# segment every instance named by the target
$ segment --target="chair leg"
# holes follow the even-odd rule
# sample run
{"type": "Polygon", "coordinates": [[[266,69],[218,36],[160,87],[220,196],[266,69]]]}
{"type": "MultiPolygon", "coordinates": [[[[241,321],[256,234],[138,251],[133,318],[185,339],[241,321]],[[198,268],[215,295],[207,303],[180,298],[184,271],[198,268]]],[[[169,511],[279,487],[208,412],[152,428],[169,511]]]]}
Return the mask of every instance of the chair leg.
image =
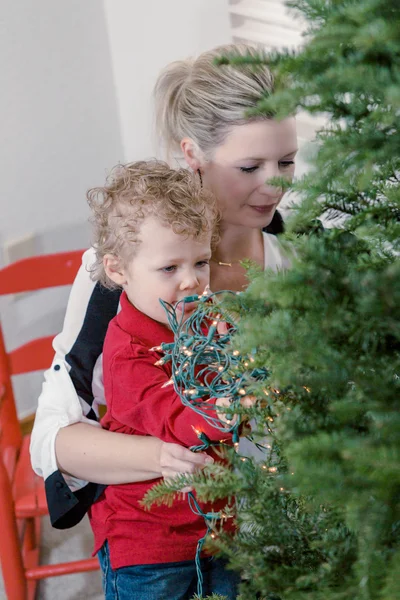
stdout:
{"type": "Polygon", "coordinates": [[[32,517],[26,519],[26,526],[24,540],[24,552],[28,552],[39,547],[40,539],[40,517],[32,517]]]}
{"type": "Polygon", "coordinates": [[[38,580],[31,580],[27,582],[27,600],[36,600],[39,582],[38,580]]]}
{"type": "MultiPolygon", "coordinates": [[[[35,517],[26,519],[26,524],[24,536],[23,549],[24,565],[26,570],[39,566],[40,562],[40,541],[41,517],[35,517]]],[[[32,579],[27,581],[27,600],[35,600],[39,581],[32,579]]]]}
{"type": "Polygon", "coordinates": [[[27,600],[27,582],[25,576],[25,571],[21,551],[17,523],[14,514],[14,505],[7,472],[1,459],[0,460],[0,485],[2,492],[0,502],[0,513],[1,535],[0,554],[4,584],[7,597],[8,600],[27,600]]]}

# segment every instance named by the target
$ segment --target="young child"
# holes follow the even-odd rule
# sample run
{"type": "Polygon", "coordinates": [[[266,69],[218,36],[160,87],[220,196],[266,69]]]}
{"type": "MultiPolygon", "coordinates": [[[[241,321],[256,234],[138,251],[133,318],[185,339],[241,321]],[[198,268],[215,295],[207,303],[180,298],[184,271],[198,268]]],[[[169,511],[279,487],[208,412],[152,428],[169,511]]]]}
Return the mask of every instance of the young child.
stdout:
{"type": "MultiPolygon", "coordinates": [[[[184,406],[172,385],[165,385],[171,378],[171,363],[155,364],[163,356],[152,348],[175,340],[159,298],[173,304],[187,296],[202,294],[209,282],[209,264],[212,244],[217,235],[218,212],[213,197],[201,187],[197,179],[187,169],[171,170],[165,163],[151,161],[133,163],[116,168],[104,187],[90,190],[88,198],[94,214],[96,262],[92,276],[108,287],[122,286],[121,310],[109,325],[103,352],[103,371],[107,412],[102,422],[103,428],[127,434],[156,436],[164,441],[179,443],[188,447],[199,443],[194,428],[199,427],[213,442],[230,436],[211,426],[190,408],[184,406]]],[[[103,583],[106,599],[175,600],[191,599],[196,592],[197,582],[195,559],[197,543],[206,533],[204,518],[193,513],[186,498],[175,500],[172,507],[160,506],[147,511],[139,504],[145,493],[157,480],[109,486],[91,509],[90,517],[103,574],[103,583]]],[[[231,600],[237,597],[238,574],[224,569],[224,561],[213,557],[204,557],[201,561],[204,595],[218,593],[231,600]]],[[[203,512],[222,510],[227,501],[219,501],[212,506],[202,505],[203,512]]],[[[196,303],[181,304],[184,319],[196,309],[196,303]]],[[[210,416],[218,417],[218,412],[210,410],[210,416]]]]}

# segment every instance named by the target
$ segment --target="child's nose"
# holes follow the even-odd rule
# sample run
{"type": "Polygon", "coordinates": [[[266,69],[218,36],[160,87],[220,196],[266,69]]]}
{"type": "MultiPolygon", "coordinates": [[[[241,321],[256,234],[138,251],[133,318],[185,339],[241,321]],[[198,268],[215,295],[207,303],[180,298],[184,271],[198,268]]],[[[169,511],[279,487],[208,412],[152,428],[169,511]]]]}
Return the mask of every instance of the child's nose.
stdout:
{"type": "Polygon", "coordinates": [[[197,288],[199,286],[199,282],[198,278],[194,272],[188,272],[184,277],[181,282],[180,286],[180,290],[189,290],[197,288]]]}

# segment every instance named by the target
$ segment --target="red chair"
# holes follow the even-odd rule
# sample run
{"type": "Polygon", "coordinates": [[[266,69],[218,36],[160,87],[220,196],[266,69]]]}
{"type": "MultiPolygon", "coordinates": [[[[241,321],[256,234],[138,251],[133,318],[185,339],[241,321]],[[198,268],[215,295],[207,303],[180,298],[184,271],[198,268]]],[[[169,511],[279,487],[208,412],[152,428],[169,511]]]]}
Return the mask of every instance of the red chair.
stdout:
{"type": "MultiPolygon", "coordinates": [[[[65,563],[46,565],[39,565],[40,539],[40,518],[48,513],[43,482],[31,469],[29,450],[29,435],[23,436],[21,432],[15,405],[11,376],[49,368],[53,358],[52,336],[35,339],[12,351],[7,354],[0,322],[0,529],[1,533],[0,546],[0,558],[5,588],[8,600],[34,600],[38,581],[44,578],[73,573],[97,570],[99,566],[97,559],[93,558],[65,563]]],[[[82,250],[64,253],[28,258],[19,261],[0,270],[0,295],[12,294],[71,284],[81,263],[82,250]]]]}

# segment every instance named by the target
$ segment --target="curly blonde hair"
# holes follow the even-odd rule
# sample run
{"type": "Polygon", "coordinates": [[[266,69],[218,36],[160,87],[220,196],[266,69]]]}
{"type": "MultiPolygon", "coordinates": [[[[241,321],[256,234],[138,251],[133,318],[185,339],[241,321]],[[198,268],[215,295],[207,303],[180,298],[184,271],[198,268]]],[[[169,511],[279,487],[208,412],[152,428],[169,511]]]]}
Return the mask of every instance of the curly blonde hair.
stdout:
{"type": "Polygon", "coordinates": [[[118,286],[106,276],[102,260],[106,254],[113,254],[124,267],[135,254],[140,243],[140,229],[144,218],[154,216],[164,225],[171,227],[176,234],[198,240],[205,239],[211,232],[212,248],[219,239],[218,230],[219,212],[213,195],[202,187],[196,175],[186,169],[172,169],[163,161],[151,160],[118,165],[112,169],[104,187],[91,188],[86,195],[93,214],[91,220],[94,230],[93,243],[96,253],[96,259],[91,271],[91,277],[110,289],[118,286]]]}

